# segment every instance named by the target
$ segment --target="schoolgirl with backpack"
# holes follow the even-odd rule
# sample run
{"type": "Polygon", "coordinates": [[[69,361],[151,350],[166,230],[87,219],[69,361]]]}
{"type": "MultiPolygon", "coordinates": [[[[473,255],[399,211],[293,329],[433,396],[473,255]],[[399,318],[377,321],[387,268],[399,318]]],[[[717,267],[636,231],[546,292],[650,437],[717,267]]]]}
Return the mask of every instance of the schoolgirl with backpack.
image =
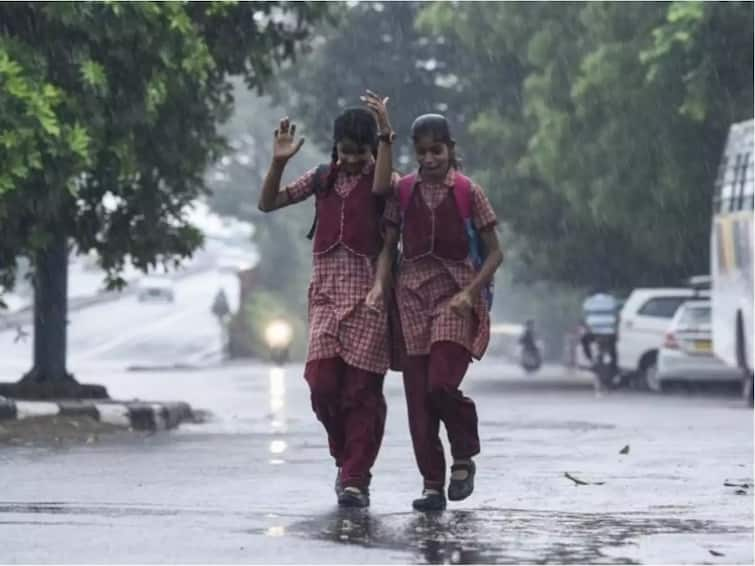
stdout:
{"type": "Polygon", "coordinates": [[[313,270],[309,290],[309,333],[305,378],[310,388],[312,409],[327,433],[330,452],[337,468],[335,489],[339,506],[366,507],[370,504],[369,490],[371,471],[382,441],[387,410],[383,392],[383,381],[390,362],[386,300],[394,258],[390,246],[385,246],[383,213],[386,199],[372,192],[375,165],[374,154],[377,143],[377,127],[374,117],[364,108],[350,108],[335,119],[331,162],[312,169],[284,188],[280,188],[282,174],[286,164],[299,150],[305,140],[296,138],[296,126],[284,118],[275,133],[273,160],[264,181],[259,202],[260,211],[268,212],[315,197],[315,221],[309,236],[313,239],[313,270]]]}
{"type": "Polygon", "coordinates": [[[402,364],[410,430],[416,460],[423,479],[422,496],[413,501],[413,508],[423,511],[438,511],[446,507],[444,450],[439,436],[439,426],[442,421],[448,433],[453,462],[447,492],[448,500],[465,500],[473,491],[476,468],[472,458],[480,452],[477,412],[473,401],[463,395],[459,388],[471,361],[482,357],[488,345],[490,333],[489,309],[492,301],[492,280],[503,259],[496,232],[497,218],[483,190],[461,173],[447,119],[437,114],[426,114],[416,119],[410,128],[419,169],[397,181],[392,173],[391,143],[393,138],[385,99],[368,91],[363,100],[376,117],[380,132],[373,191],[380,195],[393,195],[395,205],[386,207],[385,218],[392,227],[386,230],[386,241],[395,241],[400,233],[400,255],[395,290],[405,357],[402,364]]]}

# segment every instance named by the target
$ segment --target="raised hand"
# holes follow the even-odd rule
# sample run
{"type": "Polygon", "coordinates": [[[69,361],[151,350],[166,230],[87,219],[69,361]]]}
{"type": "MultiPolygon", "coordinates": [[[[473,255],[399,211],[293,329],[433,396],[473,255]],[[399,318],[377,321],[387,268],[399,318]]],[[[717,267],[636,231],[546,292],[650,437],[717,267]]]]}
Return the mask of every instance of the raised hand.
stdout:
{"type": "Polygon", "coordinates": [[[392,129],[390,123],[387,106],[390,97],[383,97],[369,90],[366,90],[365,95],[360,97],[375,117],[378,124],[379,131],[382,133],[390,132],[392,129]]]}
{"type": "Polygon", "coordinates": [[[286,162],[297,153],[305,141],[305,138],[295,139],[296,125],[290,122],[287,117],[280,120],[279,127],[274,134],[273,161],[286,162]]]}

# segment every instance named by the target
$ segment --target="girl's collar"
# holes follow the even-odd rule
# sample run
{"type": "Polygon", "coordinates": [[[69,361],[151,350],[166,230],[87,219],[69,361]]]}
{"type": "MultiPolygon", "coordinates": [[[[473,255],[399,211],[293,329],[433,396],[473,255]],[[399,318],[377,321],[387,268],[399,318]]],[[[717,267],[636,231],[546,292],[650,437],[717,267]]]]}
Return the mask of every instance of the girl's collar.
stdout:
{"type": "MultiPolygon", "coordinates": [[[[364,165],[359,173],[355,173],[354,176],[359,175],[366,175],[370,174],[373,170],[375,166],[375,160],[372,156],[364,165]]],[[[347,174],[340,166],[338,163],[338,169],[345,174],[347,174]]]]}
{"type": "MultiPolygon", "coordinates": [[[[455,183],[455,175],[456,173],[454,167],[450,167],[444,179],[440,184],[449,188],[453,187],[455,183]]],[[[417,173],[417,182],[421,182],[423,180],[420,170],[417,173]]]]}

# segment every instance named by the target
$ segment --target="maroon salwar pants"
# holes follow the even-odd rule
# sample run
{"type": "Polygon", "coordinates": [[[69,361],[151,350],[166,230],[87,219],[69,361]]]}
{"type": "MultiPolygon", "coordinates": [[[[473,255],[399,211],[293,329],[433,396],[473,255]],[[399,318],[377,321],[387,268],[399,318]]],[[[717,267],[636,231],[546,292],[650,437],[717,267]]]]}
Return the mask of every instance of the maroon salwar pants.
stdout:
{"type": "Polygon", "coordinates": [[[426,488],[441,490],[445,484],[446,467],[443,449],[439,436],[440,421],[444,423],[454,459],[468,459],[479,453],[478,421],[475,406],[472,400],[464,396],[459,387],[469,365],[471,356],[464,346],[448,341],[433,343],[429,355],[407,357],[404,372],[404,383],[410,431],[416,460],[426,488]]]}
{"type": "Polygon", "coordinates": [[[387,409],[382,390],[384,376],[348,365],[339,357],[308,361],[306,365],[305,378],[310,386],[312,409],[327,432],[330,452],[341,471],[341,482],[344,487],[367,488],[371,477],[370,470],[377,457],[384,431],[387,409]]]}

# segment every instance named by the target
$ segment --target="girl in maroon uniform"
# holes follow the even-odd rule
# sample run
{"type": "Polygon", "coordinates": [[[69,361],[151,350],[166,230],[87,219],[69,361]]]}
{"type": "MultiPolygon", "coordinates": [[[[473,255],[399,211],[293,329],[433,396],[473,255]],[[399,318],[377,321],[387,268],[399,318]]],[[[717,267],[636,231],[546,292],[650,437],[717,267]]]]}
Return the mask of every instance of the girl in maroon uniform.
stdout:
{"type": "MultiPolygon", "coordinates": [[[[400,206],[391,207],[385,217],[401,232],[402,254],[396,290],[406,353],[403,372],[411,436],[418,466],[424,481],[423,495],[412,503],[415,509],[425,511],[445,509],[445,453],[439,437],[439,424],[443,422],[448,434],[453,461],[447,499],[462,500],[472,494],[476,469],[472,457],[479,453],[478,421],[474,403],[458,389],[472,359],[481,359],[489,340],[489,323],[487,287],[503,259],[495,228],[498,220],[483,190],[459,172],[455,156],[455,145],[445,118],[434,113],[418,117],[412,125],[412,134],[419,171],[396,182],[391,176],[392,160],[389,143],[380,143],[373,189],[377,195],[394,193],[400,206]],[[476,234],[486,251],[484,261],[475,266],[471,252],[469,230],[476,234]]],[[[384,134],[391,132],[384,100],[368,92],[365,100],[384,134]]]]}
{"type": "Polygon", "coordinates": [[[363,108],[345,110],[334,122],[334,143],[331,163],[311,170],[281,190],[281,177],[286,163],[300,148],[305,140],[295,138],[295,125],[284,118],[275,133],[273,160],[264,182],[259,203],[260,211],[269,212],[304,200],[314,194],[316,201],[316,221],[313,246],[313,272],[309,289],[309,340],[305,376],[310,388],[312,408],[327,432],[330,451],[337,465],[336,491],[340,505],[362,507],[369,505],[370,470],[376,459],[384,431],[386,406],[382,391],[384,375],[389,365],[387,323],[384,294],[389,282],[392,260],[391,248],[383,245],[382,222],[384,199],[372,193],[375,164],[373,155],[377,141],[377,129],[374,117],[363,108]]]}

